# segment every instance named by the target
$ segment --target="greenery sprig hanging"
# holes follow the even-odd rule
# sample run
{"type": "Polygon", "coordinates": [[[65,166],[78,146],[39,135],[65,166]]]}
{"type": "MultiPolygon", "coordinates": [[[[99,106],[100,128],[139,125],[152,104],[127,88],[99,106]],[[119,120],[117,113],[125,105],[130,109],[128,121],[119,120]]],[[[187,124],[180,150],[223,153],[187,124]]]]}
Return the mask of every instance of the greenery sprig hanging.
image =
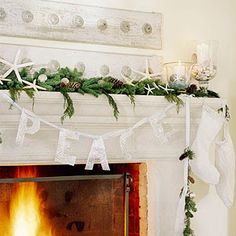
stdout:
{"type": "MultiPolygon", "coordinates": [[[[185,199],[185,227],[183,232],[183,236],[194,236],[194,232],[192,228],[191,227],[191,220],[194,216],[194,213],[197,211],[195,199],[195,194],[191,191],[190,186],[190,184],[194,184],[195,182],[194,178],[191,175],[191,169],[189,164],[188,167],[188,186],[187,193],[185,199]]],[[[187,158],[188,160],[188,161],[193,159],[194,158],[194,154],[192,150],[188,148],[186,148],[184,152],[179,158],[181,161],[187,158]]],[[[182,195],[182,190],[181,193],[182,195]]]]}
{"type": "MultiPolygon", "coordinates": [[[[55,73],[49,73],[46,68],[42,68],[33,74],[31,72],[28,68],[24,68],[20,73],[21,78],[25,81],[32,83],[36,80],[36,83],[47,91],[55,92],[53,91],[61,92],[64,98],[65,109],[61,118],[62,122],[66,117],[72,117],[75,110],[73,105],[73,101],[70,97],[69,93],[89,94],[96,97],[103,95],[107,97],[109,105],[113,108],[113,114],[117,120],[119,113],[118,107],[111,94],[123,94],[128,96],[132,104],[135,104],[135,95],[148,95],[147,86],[153,86],[153,82],[157,86],[164,88],[166,85],[162,83],[160,79],[152,80],[134,81],[132,85],[126,84],[119,80],[111,77],[103,77],[83,78],[83,74],[77,70],[66,68],[61,68],[55,73]]],[[[170,102],[176,103],[178,108],[184,103],[178,96],[181,94],[191,94],[197,97],[219,97],[217,93],[209,90],[207,92],[203,89],[198,89],[195,85],[191,85],[187,89],[179,88],[171,88],[168,90],[157,88],[152,90],[152,96],[163,96],[170,102]]],[[[26,86],[18,81],[14,71],[6,78],[11,80],[0,84],[0,90],[9,90],[11,98],[15,101],[19,98],[21,92],[25,92],[30,98],[34,99],[35,93],[34,88],[26,88],[26,86]]]]}

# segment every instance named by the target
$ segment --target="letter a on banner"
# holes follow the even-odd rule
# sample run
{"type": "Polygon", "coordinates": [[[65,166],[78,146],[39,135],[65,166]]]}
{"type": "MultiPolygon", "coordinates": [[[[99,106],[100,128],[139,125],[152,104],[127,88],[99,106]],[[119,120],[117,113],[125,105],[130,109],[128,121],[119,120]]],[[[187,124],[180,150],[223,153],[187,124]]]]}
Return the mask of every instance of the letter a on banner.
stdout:
{"type": "Polygon", "coordinates": [[[97,137],[99,138],[95,138],[92,144],[91,148],[87,162],[85,169],[88,170],[93,170],[94,164],[95,164],[95,160],[99,160],[101,164],[103,170],[110,170],[107,158],[104,142],[102,137],[97,137]]]}

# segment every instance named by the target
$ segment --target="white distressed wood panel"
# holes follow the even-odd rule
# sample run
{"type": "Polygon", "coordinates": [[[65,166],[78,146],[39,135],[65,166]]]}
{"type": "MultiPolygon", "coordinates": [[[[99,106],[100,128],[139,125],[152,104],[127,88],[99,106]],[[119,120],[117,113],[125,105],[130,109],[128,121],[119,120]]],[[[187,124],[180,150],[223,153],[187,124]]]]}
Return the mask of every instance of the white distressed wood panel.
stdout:
{"type": "Polygon", "coordinates": [[[1,0],[0,13],[0,35],[24,37],[43,39],[89,43],[135,47],[157,49],[161,49],[162,45],[161,39],[162,17],[161,13],[153,13],[133,11],[105,8],[68,3],[67,1],[60,2],[40,0],[1,0]]]}
{"type": "MultiPolygon", "coordinates": [[[[123,54],[107,53],[87,51],[80,51],[65,49],[60,49],[39,47],[12,45],[4,44],[0,44],[0,56],[8,61],[13,62],[17,51],[19,48],[21,52],[19,61],[29,60],[33,61],[35,65],[33,69],[37,69],[41,67],[51,67],[51,61],[55,60],[59,63],[61,67],[66,67],[73,68],[77,67],[79,69],[79,65],[83,64],[85,67],[84,77],[88,78],[96,76],[105,76],[104,72],[104,68],[108,68],[109,73],[106,75],[112,76],[118,79],[122,80],[121,72],[126,68],[132,68],[141,71],[145,71],[145,59],[148,58],[150,68],[152,68],[153,72],[161,72],[162,68],[162,57],[158,56],[149,56],[135,55],[123,54]]],[[[0,63],[0,74],[8,68],[0,63]]],[[[135,73],[131,74],[132,77],[137,76],[135,73]]]]}
{"type": "MultiPolygon", "coordinates": [[[[97,135],[101,135],[107,132],[113,131],[130,127],[142,118],[149,116],[163,109],[169,104],[164,97],[144,96],[137,96],[135,111],[128,98],[124,95],[112,95],[117,103],[120,110],[120,115],[117,122],[112,115],[112,110],[109,106],[105,97],[96,98],[86,95],[71,94],[75,106],[76,112],[72,118],[65,121],[63,127],[69,129],[97,135]]],[[[59,131],[42,124],[39,132],[33,135],[26,135],[25,141],[23,147],[17,147],[15,141],[20,115],[19,111],[14,108],[10,110],[8,103],[0,99],[0,131],[3,137],[3,144],[0,145],[0,165],[29,164],[55,164],[54,159],[57,146],[58,136],[59,131]]],[[[135,131],[128,141],[128,150],[132,153],[133,159],[129,161],[125,160],[121,152],[119,142],[119,138],[112,138],[105,141],[109,162],[137,162],[149,160],[171,160],[176,161],[183,150],[185,146],[185,116],[183,108],[178,115],[174,107],[167,115],[163,122],[165,130],[172,128],[176,130],[176,134],[171,138],[170,143],[162,144],[158,143],[149,124],[144,125],[135,131]]],[[[60,116],[63,111],[63,98],[61,94],[56,92],[40,92],[35,99],[34,112],[39,115],[44,119],[57,125],[60,125],[60,116]]],[[[222,106],[222,99],[209,99],[193,98],[191,106],[192,120],[191,130],[193,139],[196,133],[196,129],[201,115],[201,108],[203,103],[207,104],[213,108],[217,109],[222,106]]],[[[77,163],[85,163],[91,147],[91,139],[87,138],[81,137],[80,141],[72,144],[71,152],[77,156],[77,163]]],[[[26,96],[22,94],[19,104],[27,109],[31,109],[32,105],[32,101],[26,96]]],[[[8,92],[6,91],[0,91],[0,95],[8,92]]]]}

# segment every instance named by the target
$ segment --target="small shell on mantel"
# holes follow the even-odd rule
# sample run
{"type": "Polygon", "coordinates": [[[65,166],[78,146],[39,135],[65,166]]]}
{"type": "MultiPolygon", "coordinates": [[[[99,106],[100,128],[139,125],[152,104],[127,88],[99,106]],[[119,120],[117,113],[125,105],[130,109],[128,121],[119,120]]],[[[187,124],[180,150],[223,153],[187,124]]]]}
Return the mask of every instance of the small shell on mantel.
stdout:
{"type": "Polygon", "coordinates": [[[57,25],[59,23],[59,19],[58,15],[54,14],[51,14],[49,17],[49,23],[53,25],[57,25]]]}
{"type": "Polygon", "coordinates": [[[103,76],[107,76],[110,72],[110,70],[108,66],[106,65],[102,65],[100,68],[100,74],[103,76]]]}
{"type": "Polygon", "coordinates": [[[78,62],[75,66],[75,68],[79,71],[77,72],[84,73],[85,69],[85,64],[82,62],[78,62]]]}
{"type": "Polygon", "coordinates": [[[42,83],[46,82],[47,80],[48,79],[46,74],[42,74],[38,76],[38,80],[42,83]]]}
{"type": "Polygon", "coordinates": [[[66,85],[70,82],[68,78],[65,77],[61,79],[61,83],[65,85],[66,85]]]}
{"type": "Polygon", "coordinates": [[[123,75],[127,77],[131,76],[132,71],[130,67],[128,66],[123,66],[121,72],[123,75]]]}
{"type": "Polygon", "coordinates": [[[97,22],[97,26],[100,31],[105,31],[108,27],[107,21],[104,19],[99,19],[97,22]]]}
{"type": "Polygon", "coordinates": [[[33,21],[34,17],[32,13],[29,11],[23,11],[22,14],[22,19],[25,23],[29,23],[33,21]]]}
{"type": "Polygon", "coordinates": [[[4,20],[5,19],[7,15],[4,9],[5,8],[0,8],[0,20],[4,20]]]}
{"type": "Polygon", "coordinates": [[[153,33],[152,32],[152,28],[151,24],[147,23],[145,23],[142,28],[143,33],[148,35],[149,34],[153,33]]]}
{"type": "Polygon", "coordinates": [[[81,16],[77,15],[76,14],[73,18],[72,22],[73,26],[80,28],[84,25],[84,20],[81,16]]]}
{"type": "MultiPolygon", "coordinates": [[[[28,58],[24,58],[21,60],[21,64],[23,64],[27,63],[32,62],[32,60],[28,58]]],[[[33,67],[33,65],[25,67],[29,70],[31,70],[33,67]]]]}
{"type": "Polygon", "coordinates": [[[59,62],[55,60],[51,60],[48,65],[48,67],[51,73],[52,72],[53,73],[58,71],[60,68],[60,63],[59,62]]]}
{"type": "Polygon", "coordinates": [[[130,31],[130,23],[127,21],[122,21],[120,25],[120,28],[122,32],[127,33],[130,31]]]}

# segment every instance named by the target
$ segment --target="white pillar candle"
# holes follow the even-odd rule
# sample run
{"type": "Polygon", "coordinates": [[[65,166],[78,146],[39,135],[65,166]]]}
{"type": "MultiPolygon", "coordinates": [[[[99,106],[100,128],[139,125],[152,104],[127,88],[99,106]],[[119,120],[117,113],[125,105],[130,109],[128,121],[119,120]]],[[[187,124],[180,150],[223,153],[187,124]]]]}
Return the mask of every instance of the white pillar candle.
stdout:
{"type": "Polygon", "coordinates": [[[199,64],[202,64],[209,61],[209,45],[205,43],[200,43],[202,44],[198,44],[197,47],[197,60],[199,64]]]}
{"type": "Polygon", "coordinates": [[[182,62],[179,62],[177,66],[174,67],[174,74],[176,74],[177,78],[178,78],[185,75],[185,66],[180,63],[182,62]]]}

